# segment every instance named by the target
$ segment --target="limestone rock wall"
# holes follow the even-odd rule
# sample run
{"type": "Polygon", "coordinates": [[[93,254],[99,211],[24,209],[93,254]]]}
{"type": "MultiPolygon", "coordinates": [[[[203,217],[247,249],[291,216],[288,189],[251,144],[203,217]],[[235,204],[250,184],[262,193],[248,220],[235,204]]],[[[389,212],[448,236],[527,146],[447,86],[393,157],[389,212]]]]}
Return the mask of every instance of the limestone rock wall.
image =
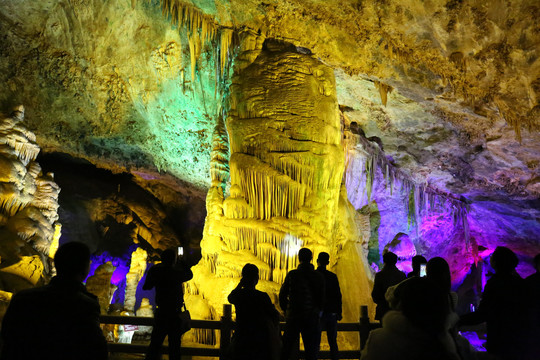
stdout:
{"type": "Polygon", "coordinates": [[[0,239],[0,276],[3,291],[12,292],[38,284],[44,278],[54,274],[51,261],[57,246],[60,233],[60,225],[58,221],[58,196],[61,188],[54,182],[53,173],[43,174],[36,158],[40,150],[34,134],[23,126],[24,114],[24,106],[18,106],[10,116],[0,117],[0,239]]]}

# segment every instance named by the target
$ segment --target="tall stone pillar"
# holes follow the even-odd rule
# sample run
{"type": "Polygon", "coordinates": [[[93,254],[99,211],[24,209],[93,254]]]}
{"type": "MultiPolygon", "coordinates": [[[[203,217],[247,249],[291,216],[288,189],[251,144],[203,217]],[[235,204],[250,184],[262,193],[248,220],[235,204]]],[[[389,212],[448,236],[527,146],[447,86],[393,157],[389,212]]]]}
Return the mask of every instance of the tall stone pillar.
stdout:
{"type": "MultiPolygon", "coordinates": [[[[316,257],[321,250],[331,253],[331,265],[340,274],[351,278],[347,283],[354,287],[365,278],[361,257],[356,252],[356,243],[359,236],[355,222],[356,213],[348,201],[341,184],[344,170],[344,152],[342,144],[342,133],[333,70],[322,63],[307,51],[283,42],[267,40],[261,49],[247,49],[248,56],[239,55],[243,60],[258,52],[250,64],[243,62],[236,70],[230,90],[230,105],[225,124],[228,136],[230,179],[230,188],[219,181],[223,176],[215,178],[207,198],[208,214],[201,246],[203,258],[195,268],[195,279],[189,286],[189,294],[202,295],[209,305],[219,313],[228,294],[239,280],[242,267],[247,263],[256,264],[260,270],[259,289],[275,296],[288,271],[297,267],[297,253],[300,247],[309,247],[316,257]],[[340,261],[344,264],[355,261],[355,266],[338,268],[340,261]],[[343,254],[349,252],[357,254],[342,260],[343,254]],[[346,273],[349,268],[356,273],[346,273]]],[[[213,149],[219,153],[225,147],[221,144],[213,149]]],[[[348,310],[352,321],[353,314],[348,310]]]]}

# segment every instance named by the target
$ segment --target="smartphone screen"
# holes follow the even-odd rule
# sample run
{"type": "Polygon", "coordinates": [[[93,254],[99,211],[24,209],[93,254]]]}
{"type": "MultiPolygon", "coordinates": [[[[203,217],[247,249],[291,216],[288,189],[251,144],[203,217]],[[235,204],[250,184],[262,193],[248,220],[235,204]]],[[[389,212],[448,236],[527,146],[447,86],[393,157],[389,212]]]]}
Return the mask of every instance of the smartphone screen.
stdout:
{"type": "Polygon", "coordinates": [[[183,251],[183,247],[178,247],[178,256],[183,256],[184,252],[183,251]]]}
{"type": "Polygon", "coordinates": [[[421,264],[420,267],[420,277],[425,277],[426,275],[426,264],[421,264]]]}

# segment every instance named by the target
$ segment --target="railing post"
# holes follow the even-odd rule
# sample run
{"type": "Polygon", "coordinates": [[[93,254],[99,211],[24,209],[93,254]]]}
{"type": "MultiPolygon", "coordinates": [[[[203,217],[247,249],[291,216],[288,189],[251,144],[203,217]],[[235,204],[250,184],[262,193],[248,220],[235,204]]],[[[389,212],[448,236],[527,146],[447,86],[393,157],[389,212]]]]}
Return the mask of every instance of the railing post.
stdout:
{"type": "Polygon", "coordinates": [[[223,309],[223,316],[221,317],[220,338],[220,360],[224,360],[231,341],[232,323],[232,304],[224,304],[223,309]]]}
{"type": "Polygon", "coordinates": [[[368,311],[368,306],[366,305],[362,305],[360,309],[359,329],[360,345],[360,350],[363,350],[368,338],[370,330],[370,321],[368,311]]]}

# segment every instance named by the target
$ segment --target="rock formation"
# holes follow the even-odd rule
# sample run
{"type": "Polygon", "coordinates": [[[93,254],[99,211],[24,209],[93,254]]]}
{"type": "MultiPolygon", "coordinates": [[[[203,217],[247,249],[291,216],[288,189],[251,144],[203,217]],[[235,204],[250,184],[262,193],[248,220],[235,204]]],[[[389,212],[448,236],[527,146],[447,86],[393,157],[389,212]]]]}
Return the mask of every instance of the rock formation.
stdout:
{"type": "MultiPolygon", "coordinates": [[[[61,230],[56,217],[58,188],[33,159],[41,146],[48,169],[53,169],[62,191],[60,214],[64,241],[83,240],[93,247],[95,267],[111,260],[117,268],[112,277],[121,304],[133,252],[141,247],[152,261],[160,249],[187,243],[195,258],[200,248],[203,256],[187,300],[199,318],[216,318],[244,262],[252,261],[261,267],[261,287],[274,294],[287,270],[294,267],[294,248],[307,244],[317,252],[326,249],[332,254],[332,265],[348,290],[349,315],[356,321],[356,300],[366,298],[370,271],[379,265],[381,253],[400,232],[409,236],[405,255],[444,256],[450,263],[455,284],[470,276],[482,277],[490,266],[485,260],[497,245],[509,246],[520,255],[522,276],[531,273],[530,258],[540,251],[540,165],[540,6],[534,0],[406,1],[277,0],[269,2],[243,0],[186,2],[181,0],[107,2],[103,0],[68,2],[53,1],[7,0],[0,5],[0,111],[23,102],[29,115],[26,124],[32,133],[16,124],[21,113],[1,122],[0,137],[8,130],[7,142],[0,144],[0,256],[6,295],[23,286],[14,280],[24,271],[25,285],[38,281],[42,266],[46,273],[61,230]],[[349,277],[351,272],[366,274],[361,285],[349,277]],[[208,211],[202,238],[205,197],[208,211]]],[[[196,333],[198,340],[215,342],[213,333],[196,333]]]]}
{"type": "Polygon", "coordinates": [[[0,269],[0,276],[3,291],[14,292],[26,287],[34,286],[54,273],[51,264],[51,259],[54,255],[60,235],[60,225],[58,221],[58,196],[60,189],[54,181],[52,174],[43,174],[40,165],[35,161],[40,149],[36,142],[35,135],[22,125],[24,118],[24,106],[18,106],[11,115],[0,118],[0,236],[1,240],[0,253],[1,258],[0,269]]]}
{"type": "Polygon", "coordinates": [[[301,52],[292,44],[268,39],[252,63],[239,65],[232,80],[230,106],[226,120],[230,152],[230,190],[226,192],[225,177],[213,176],[213,183],[207,199],[207,217],[203,239],[201,243],[202,258],[196,268],[194,281],[190,288],[191,293],[203,295],[218,314],[227,295],[239,280],[242,267],[248,262],[256,264],[260,271],[259,287],[275,296],[288,271],[297,266],[297,253],[300,247],[306,246],[312,249],[316,257],[321,250],[331,253],[331,263],[352,294],[346,304],[345,316],[349,320],[357,319],[360,304],[369,302],[368,275],[363,271],[362,250],[358,251],[356,243],[360,241],[354,221],[355,211],[349,204],[342,186],[344,163],[340,117],[336,100],[334,76],[331,70],[312,56],[301,52]]]}
{"type": "Polygon", "coordinates": [[[86,286],[88,291],[98,297],[101,311],[102,314],[107,314],[114,292],[117,288],[111,282],[111,278],[115,269],[111,262],[107,262],[104,264],[99,265],[92,275],[86,281],[86,286]]]}

